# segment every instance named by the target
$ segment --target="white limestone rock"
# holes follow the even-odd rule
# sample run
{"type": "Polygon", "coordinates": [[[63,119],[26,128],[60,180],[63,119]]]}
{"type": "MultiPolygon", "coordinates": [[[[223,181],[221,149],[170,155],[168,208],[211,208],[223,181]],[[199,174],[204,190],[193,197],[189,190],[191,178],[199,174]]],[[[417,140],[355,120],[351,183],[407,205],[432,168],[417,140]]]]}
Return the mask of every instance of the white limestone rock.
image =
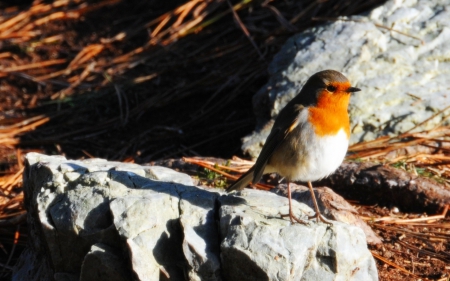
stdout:
{"type": "MultiPolygon", "coordinates": [[[[287,219],[281,219],[277,212],[288,213],[287,199],[267,192],[256,190],[246,190],[241,193],[242,197],[231,198],[227,196],[219,199],[222,205],[219,213],[222,239],[221,248],[221,253],[224,276],[226,280],[356,280],[378,280],[376,265],[370,252],[367,248],[365,236],[360,228],[333,221],[332,227],[326,224],[309,222],[305,225],[299,224],[292,225],[287,219]]],[[[312,210],[304,204],[293,201],[293,209],[302,211],[296,216],[305,218],[305,214],[309,214],[312,210]]]]}
{"type": "MultiPolygon", "coordinates": [[[[291,276],[311,280],[315,278],[344,280],[375,280],[376,270],[361,229],[336,222],[332,227],[310,221],[307,225],[291,225],[288,219],[280,219],[279,212],[288,213],[287,198],[268,192],[250,190],[241,192],[242,197],[225,195],[222,191],[180,184],[179,180],[186,182],[185,175],[164,171],[154,177],[165,177],[168,182],[146,178],[148,168],[137,165],[99,160],[75,161],[62,158],[31,153],[26,156],[27,161],[24,176],[25,199],[30,233],[27,247],[16,266],[13,276],[13,280],[162,280],[263,280],[254,278],[262,276],[267,280],[287,280],[291,276]],[[172,180],[166,177],[169,173],[174,176],[172,180]],[[251,268],[256,274],[247,274],[251,268]]],[[[297,216],[311,215],[313,210],[304,204],[294,202],[297,216]]]]}
{"type": "Polygon", "coordinates": [[[92,245],[90,251],[86,255],[84,259],[83,263],[81,267],[81,272],[79,280],[90,281],[98,281],[99,275],[103,280],[118,281],[127,281],[129,277],[128,273],[123,265],[124,265],[124,261],[119,252],[114,248],[102,243],[92,245]]]}
{"type": "Polygon", "coordinates": [[[145,167],[146,177],[157,180],[170,182],[183,184],[186,185],[193,185],[193,181],[191,177],[189,175],[181,173],[169,168],[158,166],[147,166],[145,167]]]}
{"type": "Polygon", "coordinates": [[[220,248],[219,250],[220,238],[216,218],[218,193],[211,189],[207,190],[196,188],[187,188],[181,193],[180,206],[180,223],[183,230],[184,236],[182,243],[183,253],[189,265],[190,269],[188,273],[189,279],[194,281],[207,280],[221,280],[220,248]]]}
{"type": "Polygon", "coordinates": [[[138,280],[158,280],[160,275],[160,267],[163,266],[169,271],[170,275],[178,274],[176,267],[176,263],[184,261],[179,257],[181,252],[176,246],[180,243],[181,233],[177,228],[178,210],[178,197],[174,197],[169,194],[163,193],[148,192],[148,190],[131,190],[124,198],[117,198],[111,202],[110,206],[114,219],[114,225],[122,239],[126,244],[131,260],[132,269],[138,280]]]}
{"type": "MultiPolygon", "coordinates": [[[[314,190],[320,212],[326,218],[335,221],[337,221],[356,226],[361,228],[365,234],[367,243],[374,245],[383,243],[377,235],[367,223],[360,218],[358,211],[341,196],[328,187],[315,187],[314,190]]],[[[306,186],[290,183],[291,193],[292,198],[307,205],[311,208],[314,208],[314,203],[309,188],[306,186]]],[[[287,197],[287,184],[282,183],[273,188],[270,192],[287,197]]]]}

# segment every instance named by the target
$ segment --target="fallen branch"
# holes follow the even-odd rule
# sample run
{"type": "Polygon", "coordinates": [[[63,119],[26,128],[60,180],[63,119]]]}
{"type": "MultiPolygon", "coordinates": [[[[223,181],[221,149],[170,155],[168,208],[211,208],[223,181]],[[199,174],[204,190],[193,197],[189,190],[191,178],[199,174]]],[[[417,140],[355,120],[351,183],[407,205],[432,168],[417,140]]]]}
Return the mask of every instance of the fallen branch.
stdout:
{"type": "Polygon", "coordinates": [[[414,175],[406,171],[386,165],[370,163],[363,163],[349,162],[343,164],[334,174],[323,180],[319,184],[330,186],[337,192],[347,198],[356,200],[363,204],[377,204],[386,206],[397,206],[403,211],[425,211],[434,212],[450,204],[450,190],[443,185],[431,179],[414,175]]]}

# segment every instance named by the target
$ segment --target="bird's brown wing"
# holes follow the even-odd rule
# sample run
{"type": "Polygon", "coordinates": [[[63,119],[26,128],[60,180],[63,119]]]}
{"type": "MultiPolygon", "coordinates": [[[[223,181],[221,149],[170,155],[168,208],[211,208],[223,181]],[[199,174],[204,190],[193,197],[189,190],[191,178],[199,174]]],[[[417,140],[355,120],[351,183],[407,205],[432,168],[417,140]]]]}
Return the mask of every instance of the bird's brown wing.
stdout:
{"type": "Polygon", "coordinates": [[[274,152],[280,144],[289,134],[293,130],[298,126],[298,118],[302,110],[306,110],[304,106],[296,104],[291,107],[293,108],[286,108],[281,111],[270,133],[254,166],[253,183],[257,183],[261,178],[264,172],[265,167],[268,161],[274,152]]]}

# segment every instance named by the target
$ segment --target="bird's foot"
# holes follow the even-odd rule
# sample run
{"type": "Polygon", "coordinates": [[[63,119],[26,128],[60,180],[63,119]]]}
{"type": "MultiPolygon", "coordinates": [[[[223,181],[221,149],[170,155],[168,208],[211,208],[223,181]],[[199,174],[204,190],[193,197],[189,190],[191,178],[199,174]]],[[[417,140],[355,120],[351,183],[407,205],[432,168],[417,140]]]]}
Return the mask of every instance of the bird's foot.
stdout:
{"type": "Polygon", "coordinates": [[[317,222],[321,221],[322,222],[329,225],[332,225],[332,222],[328,221],[325,217],[322,216],[320,212],[316,212],[316,214],[311,216],[308,216],[308,219],[311,219],[316,218],[317,222]]]}
{"type": "Polygon", "coordinates": [[[280,215],[282,218],[287,217],[289,217],[291,222],[291,224],[299,223],[305,225],[309,224],[308,223],[307,221],[304,221],[298,218],[290,211],[288,214],[280,214],[280,215]]]}

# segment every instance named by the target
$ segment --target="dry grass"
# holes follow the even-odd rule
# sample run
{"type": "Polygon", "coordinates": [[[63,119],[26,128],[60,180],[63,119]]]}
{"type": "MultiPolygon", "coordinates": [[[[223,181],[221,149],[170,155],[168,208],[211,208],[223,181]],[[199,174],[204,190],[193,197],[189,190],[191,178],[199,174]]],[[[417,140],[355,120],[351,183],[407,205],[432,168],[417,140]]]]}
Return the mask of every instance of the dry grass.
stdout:
{"type": "Polygon", "coordinates": [[[313,16],[332,17],[359,13],[384,1],[304,1],[300,3],[280,1],[168,1],[163,4],[157,1],[77,1],[59,0],[51,4],[35,1],[31,6],[6,8],[0,16],[0,37],[6,41],[0,53],[0,75],[10,80],[4,87],[12,95],[0,101],[3,110],[14,110],[13,117],[23,117],[19,109],[25,109],[27,115],[45,113],[52,121],[34,132],[22,135],[21,145],[41,146],[61,152],[75,158],[92,155],[112,159],[135,159],[138,163],[173,156],[202,154],[226,151],[222,156],[231,155],[239,145],[239,137],[227,137],[233,134],[242,135],[253,127],[253,117],[249,107],[251,96],[266,80],[266,71],[268,63],[289,35],[315,24],[313,16]],[[119,134],[124,142],[109,142],[119,134]],[[176,116],[171,116],[168,111],[177,112],[176,116]],[[236,146],[230,153],[230,143],[236,146]],[[60,129],[70,127],[70,131],[60,129]]]}
{"type": "Polygon", "coordinates": [[[349,148],[350,155],[346,158],[354,160],[370,160],[393,165],[396,167],[405,169],[416,175],[420,175],[433,178],[450,188],[450,159],[449,155],[450,147],[450,126],[439,126],[430,130],[418,132],[413,132],[409,131],[394,137],[383,137],[375,140],[353,145],[349,148]]]}

